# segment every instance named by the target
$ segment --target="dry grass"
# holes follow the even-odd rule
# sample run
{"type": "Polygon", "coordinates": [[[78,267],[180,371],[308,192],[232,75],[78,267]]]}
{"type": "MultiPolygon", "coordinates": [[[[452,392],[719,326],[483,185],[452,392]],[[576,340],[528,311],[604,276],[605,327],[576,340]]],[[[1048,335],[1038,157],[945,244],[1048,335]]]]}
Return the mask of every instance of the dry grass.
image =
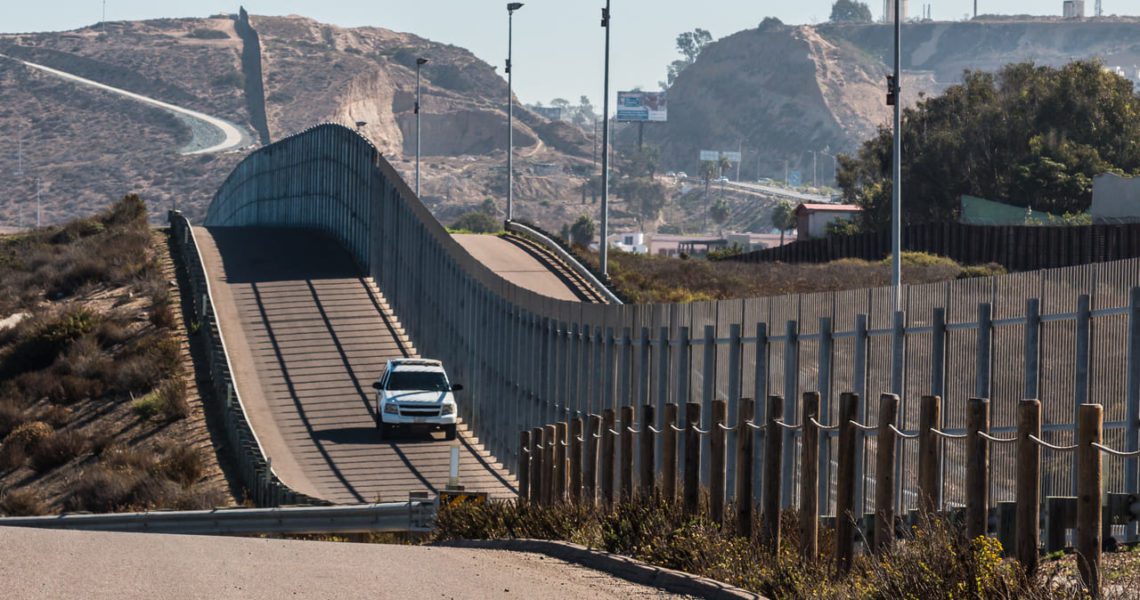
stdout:
{"type": "MultiPolygon", "coordinates": [[[[636,303],[669,303],[759,297],[877,287],[890,285],[890,263],[846,259],[817,265],[809,264],[766,263],[755,264],[630,254],[612,249],[608,262],[611,280],[620,294],[636,303]]],[[[918,284],[1003,273],[998,265],[964,267],[949,259],[920,253],[905,253],[904,258],[904,283],[918,284]]],[[[587,253],[578,248],[579,255],[592,265],[597,265],[597,254],[587,253]]]]}
{"type": "MultiPolygon", "coordinates": [[[[881,556],[859,556],[847,575],[835,570],[830,530],[822,529],[818,559],[803,559],[798,548],[796,513],[782,514],[782,546],[775,554],[762,549],[754,535],[738,535],[731,525],[721,527],[700,516],[685,516],[676,504],[641,498],[603,510],[568,504],[546,507],[494,500],[485,504],[442,507],[433,541],[457,539],[526,538],[566,540],[735,585],[770,598],[812,598],[841,600],[910,598],[1067,600],[1087,597],[1061,564],[1046,563],[1035,577],[1027,577],[1015,561],[1002,558],[1001,546],[994,538],[965,539],[960,530],[940,520],[928,522],[881,556]]],[[[1127,598],[1140,582],[1140,569],[1107,569],[1106,599],[1127,598]]]]}
{"type": "Polygon", "coordinates": [[[171,291],[171,268],[147,223],[145,209],[137,198],[128,197],[104,214],[13,238],[0,238],[0,309],[29,313],[16,327],[0,332],[0,490],[6,489],[12,513],[53,512],[63,509],[99,511],[162,508],[208,508],[232,503],[209,444],[201,409],[195,409],[185,375],[184,333],[178,331],[178,296],[171,291]]]}

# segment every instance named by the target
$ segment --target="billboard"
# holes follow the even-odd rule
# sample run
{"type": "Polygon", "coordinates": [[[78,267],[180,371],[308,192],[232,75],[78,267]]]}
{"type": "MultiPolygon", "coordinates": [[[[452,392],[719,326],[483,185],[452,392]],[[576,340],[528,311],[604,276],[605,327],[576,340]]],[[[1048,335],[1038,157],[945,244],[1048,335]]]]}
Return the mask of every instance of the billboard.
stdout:
{"type": "Polygon", "coordinates": [[[618,92],[617,110],[615,120],[621,122],[665,122],[667,118],[666,92],[654,92],[630,91],[628,92],[618,92]]]}
{"type": "Polygon", "coordinates": [[[703,162],[707,161],[714,162],[718,162],[722,156],[726,158],[731,162],[740,163],[742,158],[741,153],[736,151],[724,151],[700,150],[699,160],[703,162]]]}

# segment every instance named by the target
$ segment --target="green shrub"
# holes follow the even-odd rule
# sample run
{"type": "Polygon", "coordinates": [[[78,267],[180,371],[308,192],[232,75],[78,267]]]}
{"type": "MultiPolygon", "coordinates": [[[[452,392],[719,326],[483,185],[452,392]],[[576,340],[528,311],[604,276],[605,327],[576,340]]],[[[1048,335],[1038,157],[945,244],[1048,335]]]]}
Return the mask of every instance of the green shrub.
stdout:
{"type": "Polygon", "coordinates": [[[137,415],[145,419],[159,417],[166,422],[182,419],[189,415],[189,407],[185,382],[180,378],[174,378],[163,381],[155,390],[134,401],[132,408],[137,415]]]}
{"type": "Polygon", "coordinates": [[[50,366],[69,344],[94,330],[99,324],[100,319],[96,314],[84,308],[73,308],[65,309],[58,317],[41,320],[36,327],[16,342],[0,361],[0,379],[16,376],[30,371],[41,370],[50,366]]]}
{"type": "Polygon", "coordinates": [[[454,232],[467,232],[481,234],[492,234],[502,231],[502,222],[487,213],[480,211],[469,212],[459,217],[452,225],[450,229],[454,232]]]}
{"type": "Polygon", "coordinates": [[[176,445],[168,449],[158,463],[158,474],[167,479],[176,482],[184,487],[188,487],[199,481],[204,475],[206,467],[206,460],[201,450],[192,446],[176,445]]]}
{"type": "Polygon", "coordinates": [[[191,38],[213,40],[224,39],[228,39],[231,37],[225,32],[220,30],[208,28],[195,28],[186,36],[191,38]]]}

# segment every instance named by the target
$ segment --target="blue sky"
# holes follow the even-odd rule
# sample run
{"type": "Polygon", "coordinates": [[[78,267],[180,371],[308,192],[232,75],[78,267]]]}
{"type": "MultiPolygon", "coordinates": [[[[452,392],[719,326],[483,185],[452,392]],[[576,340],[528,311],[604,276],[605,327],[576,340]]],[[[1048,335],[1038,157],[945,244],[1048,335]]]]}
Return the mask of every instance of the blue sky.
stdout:
{"type": "MultiPolygon", "coordinates": [[[[701,26],[718,38],[757,25],[765,16],[774,16],[790,24],[821,22],[827,19],[833,0],[613,0],[611,89],[654,88],[664,77],[666,64],[676,58],[674,41],[677,34],[701,26]]],[[[601,0],[531,0],[515,15],[515,90],[524,102],[543,101],[561,96],[574,101],[584,93],[601,106],[603,30],[599,27],[601,0]]],[[[297,14],[343,26],[370,25],[414,33],[436,41],[463,46],[501,69],[506,55],[507,18],[504,0],[244,0],[244,6],[253,14],[297,14]]],[[[73,29],[100,21],[103,0],[1,0],[0,33],[73,29]]],[[[203,17],[211,14],[235,12],[241,0],[106,0],[107,20],[134,20],[165,17],[203,17]]],[[[1062,0],[979,0],[980,13],[1027,14],[1060,14],[1062,0]]],[[[936,20],[959,20],[972,11],[974,0],[931,0],[936,20]]],[[[1136,0],[1103,0],[1105,14],[1137,13],[1136,0]]],[[[882,0],[872,0],[869,5],[876,18],[882,12],[882,0]]],[[[911,14],[920,15],[922,0],[911,0],[911,14]]],[[[1086,0],[1090,14],[1095,0],[1086,0]]]]}

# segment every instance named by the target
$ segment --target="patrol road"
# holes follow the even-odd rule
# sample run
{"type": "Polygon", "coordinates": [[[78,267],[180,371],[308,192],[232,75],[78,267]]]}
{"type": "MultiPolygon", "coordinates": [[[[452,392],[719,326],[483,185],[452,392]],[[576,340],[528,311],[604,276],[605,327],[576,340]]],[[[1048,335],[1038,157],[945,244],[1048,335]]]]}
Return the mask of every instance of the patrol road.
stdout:
{"type": "MultiPolygon", "coordinates": [[[[374,425],[375,393],[371,387],[388,359],[417,355],[399,323],[373,282],[361,274],[349,254],[331,237],[311,230],[219,227],[193,229],[214,295],[215,309],[231,360],[237,387],[254,429],[281,480],[297,491],[336,503],[408,500],[408,492],[438,492],[447,484],[451,447],[441,432],[406,435],[382,442],[374,425]]],[[[515,479],[482,448],[478,439],[460,425],[460,482],[468,490],[504,497],[517,493],[515,479]]],[[[463,404],[464,391],[455,398],[463,404]]]]}

